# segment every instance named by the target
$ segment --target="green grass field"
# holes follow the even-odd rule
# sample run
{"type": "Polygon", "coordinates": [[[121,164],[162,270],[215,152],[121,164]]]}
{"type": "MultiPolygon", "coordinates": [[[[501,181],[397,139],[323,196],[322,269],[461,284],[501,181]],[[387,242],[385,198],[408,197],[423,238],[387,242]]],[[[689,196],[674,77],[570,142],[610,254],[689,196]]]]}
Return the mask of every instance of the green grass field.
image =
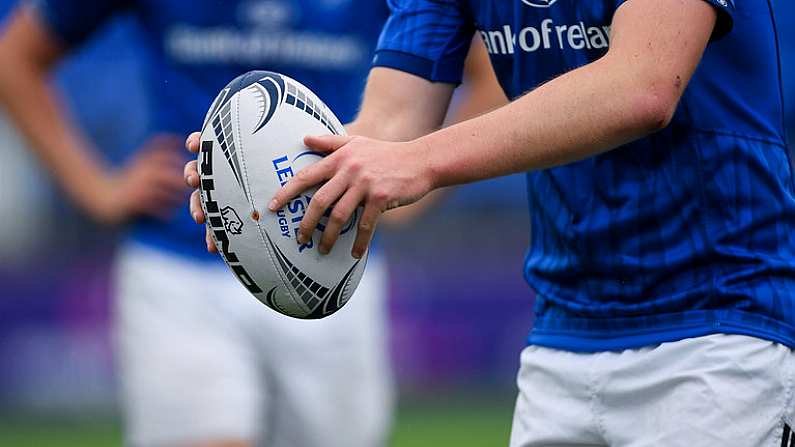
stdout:
{"type": "Polygon", "coordinates": [[[432,447],[445,446],[468,447],[507,447],[513,410],[513,400],[499,399],[487,400],[479,399],[477,400],[458,400],[450,402],[428,402],[405,404],[399,410],[393,435],[392,447],[432,447]]]}
{"type": "MultiPolygon", "coordinates": [[[[392,447],[430,447],[445,446],[468,447],[490,447],[507,445],[513,402],[502,398],[468,400],[413,402],[401,405],[394,428],[392,447]]],[[[121,445],[121,432],[118,423],[112,420],[95,419],[68,422],[35,418],[4,415],[0,419],[0,447],[109,447],[121,445]]]]}

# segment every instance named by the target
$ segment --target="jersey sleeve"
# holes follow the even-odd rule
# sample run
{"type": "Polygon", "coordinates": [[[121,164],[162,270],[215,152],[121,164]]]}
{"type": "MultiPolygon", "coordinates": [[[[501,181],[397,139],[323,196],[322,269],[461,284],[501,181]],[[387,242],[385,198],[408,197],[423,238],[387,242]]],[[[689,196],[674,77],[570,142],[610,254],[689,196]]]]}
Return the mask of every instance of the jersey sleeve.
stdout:
{"type": "MultiPolygon", "coordinates": [[[[718,40],[728,34],[733,29],[735,12],[735,0],[702,0],[716,8],[718,15],[717,22],[711,38],[712,41],[718,40]]],[[[620,6],[628,0],[617,0],[617,6],[620,6]]],[[[739,0],[743,2],[748,0],[739,0]]]]}
{"type": "Polygon", "coordinates": [[[34,10],[47,28],[51,32],[69,46],[76,46],[86,40],[92,33],[98,29],[110,18],[115,14],[128,9],[131,5],[132,0],[93,0],[88,6],[84,0],[31,0],[30,3],[34,10]]]}
{"type": "Polygon", "coordinates": [[[458,0],[388,0],[391,13],[380,37],[372,66],[392,68],[413,74],[434,82],[461,83],[464,64],[475,29],[474,23],[464,11],[463,1],[458,0]]]}

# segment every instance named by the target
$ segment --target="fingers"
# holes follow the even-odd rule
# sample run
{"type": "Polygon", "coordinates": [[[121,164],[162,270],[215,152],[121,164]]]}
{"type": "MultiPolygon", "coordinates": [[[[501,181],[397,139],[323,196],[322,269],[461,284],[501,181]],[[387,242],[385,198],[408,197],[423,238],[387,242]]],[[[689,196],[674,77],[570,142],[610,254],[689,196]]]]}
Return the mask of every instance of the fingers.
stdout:
{"type": "MultiPolygon", "coordinates": [[[[204,224],[206,219],[201,204],[200,190],[196,189],[200,186],[200,178],[198,172],[196,159],[186,163],[183,169],[183,176],[184,180],[190,187],[195,189],[190,196],[190,212],[196,224],[204,224]]],[[[200,146],[200,132],[194,132],[186,138],[185,145],[186,149],[193,153],[198,153],[200,146]]],[[[205,241],[208,253],[218,253],[217,249],[209,227],[205,227],[205,241]]]]}
{"type": "Polygon", "coordinates": [[[131,169],[135,169],[146,172],[157,171],[166,171],[177,177],[184,168],[185,161],[182,154],[171,149],[158,148],[156,149],[148,149],[141,153],[130,165],[131,169]]]}
{"type": "Polygon", "coordinates": [[[322,236],[319,248],[320,254],[328,254],[336,242],[344,225],[348,222],[358,206],[362,201],[364,194],[358,190],[348,190],[338,202],[334,205],[322,236]]]}
{"type": "Polygon", "coordinates": [[[185,161],[184,154],[178,150],[180,143],[178,138],[172,135],[163,134],[154,137],[147,141],[146,145],[135,160],[133,164],[142,164],[145,169],[168,168],[177,172],[183,167],[185,161]]]}
{"type": "Polygon", "coordinates": [[[297,238],[299,243],[304,244],[311,240],[313,234],[316,227],[320,220],[326,212],[343,194],[347,188],[348,184],[346,179],[341,176],[337,176],[321,187],[312,197],[305,213],[301,221],[297,238]]]}
{"type": "Polygon", "coordinates": [[[284,186],[276,194],[268,206],[268,208],[271,212],[275,212],[283,207],[291,200],[310,188],[330,178],[333,173],[334,164],[328,157],[314,164],[303,169],[284,186]]]}
{"type": "Polygon", "coordinates": [[[200,132],[194,132],[188,136],[185,142],[185,146],[187,150],[193,153],[198,153],[200,145],[200,132]]]}
{"type": "Polygon", "coordinates": [[[357,234],[352,250],[351,255],[357,259],[361,259],[366,251],[372,239],[378,220],[383,211],[376,205],[371,203],[366,205],[362,217],[359,222],[357,234]]]}
{"type": "Polygon", "coordinates": [[[118,205],[127,210],[123,213],[127,215],[141,214],[166,219],[171,217],[185,198],[186,188],[178,173],[161,166],[155,166],[146,171],[146,165],[138,165],[135,170],[127,172],[120,181],[118,205]]]}
{"type": "Polygon", "coordinates": [[[167,209],[172,211],[184,202],[188,189],[178,174],[170,169],[161,168],[147,172],[135,187],[141,191],[144,196],[142,200],[148,202],[154,202],[167,209]]]}
{"type": "Polygon", "coordinates": [[[145,149],[154,150],[168,150],[174,153],[179,153],[178,149],[180,145],[181,141],[180,137],[174,134],[166,133],[161,133],[153,136],[146,141],[145,145],[145,149]]]}
{"type": "Polygon", "coordinates": [[[200,177],[198,173],[198,164],[197,160],[193,160],[184,165],[183,171],[183,175],[185,183],[190,187],[194,189],[200,187],[200,177]]]}
{"type": "Polygon", "coordinates": [[[184,204],[185,196],[181,191],[172,191],[161,188],[153,188],[153,190],[149,193],[150,197],[149,201],[169,210],[173,210],[177,208],[182,204],[184,204]]]}
{"type": "Polygon", "coordinates": [[[209,227],[206,227],[205,235],[205,239],[207,247],[207,251],[211,253],[218,253],[217,247],[211,234],[209,227]]]}
{"type": "Polygon", "coordinates": [[[184,157],[182,153],[176,151],[171,147],[162,146],[160,147],[149,147],[141,152],[141,158],[148,161],[164,164],[173,164],[178,163],[180,166],[184,161],[184,157]]]}
{"type": "Polygon", "coordinates": [[[178,192],[182,195],[189,189],[185,184],[184,180],[179,176],[178,171],[174,171],[171,169],[161,168],[163,169],[151,171],[151,180],[161,188],[178,192]]]}
{"type": "Polygon", "coordinates": [[[160,187],[155,182],[150,182],[138,187],[136,191],[130,192],[127,198],[131,212],[158,218],[163,219],[168,219],[173,217],[179,206],[184,200],[183,194],[160,187]]]}
{"type": "Polygon", "coordinates": [[[329,135],[322,136],[308,136],[304,138],[304,145],[311,149],[322,152],[332,152],[340,148],[350,142],[354,137],[349,136],[329,135]]]}
{"type": "Polygon", "coordinates": [[[312,150],[325,153],[336,152],[320,161],[302,170],[276,193],[268,207],[270,211],[274,212],[282,208],[291,200],[308,189],[325,181],[327,182],[313,196],[301,221],[297,238],[299,243],[304,244],[310,241],[319,221],[333,205],[318,248],[320,254],[328,254],[338,238],[340,231],[366,196],[368,202],[358,229],[355,244],[352,250],[352,255],[357,258],[364,256],[374,232],[379,215],[388,207],[386,191],[374,193],[370,190],[375,184],[375,179],[380,178],[378,172],[362,173],[364,166],[362,158],[350,158],[351,151],[366,149],[367,141],[361,140],[359,145],[352,143],[355,137],[331,135],[329,136],[306,136],[303,143],[312,150]],[[346,146],[352,150],[335,152],[346,146]]]}
{"type": "Polygon", "coordinates": [[[200,190],[195,190],[190,197],[190,203],[189,207],[191,215],[193,219],[197,224],[201,224],[205,223],[205,216],[202,209],[201,204],[200,190]]]}
{"type": "Polygon", "coordinates": [[[128,197],[132,212],[162,219],[169,219],[173,217],[180,204],[184,202],[184,196],[182,192],[162,188],[153,183],[150,183],[128,197]]]}

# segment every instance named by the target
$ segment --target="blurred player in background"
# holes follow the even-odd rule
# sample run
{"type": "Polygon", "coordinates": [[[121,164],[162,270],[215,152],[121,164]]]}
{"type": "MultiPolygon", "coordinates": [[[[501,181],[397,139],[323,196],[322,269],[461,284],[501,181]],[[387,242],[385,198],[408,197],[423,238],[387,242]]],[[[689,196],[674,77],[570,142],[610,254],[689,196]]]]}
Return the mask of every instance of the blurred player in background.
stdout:
{"type": "MultiPolygon", "coordinates": [[[[360,113],[349,136],[306,137],[307,147],[331,154],[303,171],[277,194],[269,209],[276,210],[310,186],[322,184],[302,221],[299,242],[316,236],[327,250],[333,246],[340,226],[327,225],[324,234],[314,235],[317,221],[332,203],[343,223],[360,203],[364,208],[352,257],[362,256],[383,211],[415,202],[435,188],[527,171],[532,223],[531,243],[524,275],[537,293],[536,318],[518,376],[519,392],[511,439],[511,446],[733,446],[794,445],[790,426],[795,418],[795,186],[784,136],[781,69],[770,2],[743,0],[390,0],[392,14],[382,34],[360,113]],[[469,40],[476,31],[485,42],[500,83],[513,102],[486,115],[438,131],[455,84],[459,82],[469,40]]],[[[198,150],[198,134],[187,139],[189,148],[198,150]]],[[[198,186],[196,172],[188,172],[191,186],[198,186]]]]}
{"type": "MultiPolygon", "coordinates": [[[[391,377],[386,357],[384,300],[387,289],[384,266],[376,251],[354,301],[336,317],[316,322],[289,321],[257,303],[215,257],[207,254],[197,229],[183,206],[185,198],[182,141],[170,135],[183,135],[200,123],[215,94],[230,80],[251,68],[280,71],[312,87],[341,119],[350,119],[357,108],[377,36],[388,13],[383,0],[230,1],[128,0],[44,0],[24,3],[11,19],[0,42],[0,96],[14,121],[72,199],[102,224],[130,223],[129,237],[119,251],[116,272],[116,334],[127,440],[134,446],[237,445],[373,447],[385,443],[392,407],[391,377]],[[111,170],[76,128],[48,82],[52,69],[115,15],[130,12],[138,17],[146,35],[150,113],[155,134],[120,170],[111,170]]],[[[125,95],[124,85],[118,85],[118,95],[125,95]]],[[[118,120],[125,120],[124,110],[118,110],[118,120]]]]}

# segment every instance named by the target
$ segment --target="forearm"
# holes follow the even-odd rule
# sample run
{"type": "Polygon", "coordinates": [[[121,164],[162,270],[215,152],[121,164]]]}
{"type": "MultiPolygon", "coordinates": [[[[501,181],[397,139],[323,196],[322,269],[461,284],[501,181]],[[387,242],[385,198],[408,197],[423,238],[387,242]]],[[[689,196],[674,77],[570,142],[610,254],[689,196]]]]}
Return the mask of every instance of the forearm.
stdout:
{"type": "Polygon", "coordinates": [[[346,127],[349,134],[387,141],[409,141],[428,134],[440,128],[444,120],[454,88],[454,85],[434,84],[413,75],[385,68],[374,68],[371,72],[365,91],[361,110],[356,119],[346,127]]]}
{"type": "Polygon", "coordinates": [[[0,60],[4,60],[0,72],[0,101],[14,123],[26,139],[30,148],[54,175],[70,196],[85,206],[87,199],[101,189],[94,181],[101,178],[104,166],[87,150],[89,146],[69,120],[67,115],[49,81],[50,70],[63,53],[63,49],[47,34],[30,8],[22,7],[14,15],[0,38],[0,60]]]}
{"type": "Polygon", "coordinates": [[[84,149],[88,146],[67,119],[54,91],[48,84],[44,74],[16,68],[12,74],[9,70],[0,70],[0,98],[11,119],[27,141],[30,148],[55,176],[57,180],[72,198],[80,202],[93,193],[97,186],[91,181],[100,177],[103,171],[103,165],[84,149]]]}
{"type": "Polygon", "coordinates": [[[425,154],[436,186],[445,186],[464,183],[521,172],[552,167],[583,159],[614,148],[642,137],[666,125],[672,111],[671,101],[666,99],[668,92],[657,93],[654,88],[637,87],[632,70],[618,71],[608,56],[601,60],[566,74],[540,87],[508,105],[475,119],[467,121],[416,140],[419,151],[425,154]]]}

